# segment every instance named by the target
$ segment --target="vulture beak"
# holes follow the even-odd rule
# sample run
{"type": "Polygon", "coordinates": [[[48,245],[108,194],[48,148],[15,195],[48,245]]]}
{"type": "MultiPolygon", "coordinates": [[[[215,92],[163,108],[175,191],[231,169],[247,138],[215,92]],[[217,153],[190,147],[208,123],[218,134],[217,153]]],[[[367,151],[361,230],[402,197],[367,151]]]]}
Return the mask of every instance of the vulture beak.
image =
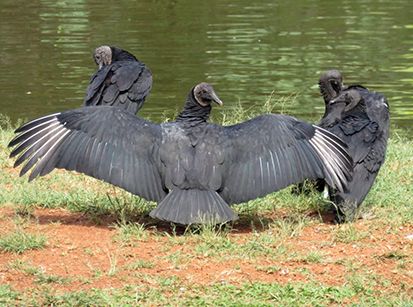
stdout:
{"type": "Polygon", "coordinates": [[[212,91],[211,96],[212,100],[216,103],[221,106],[223,105],[223,103],[214,91],[213,93],[212,91]]]}

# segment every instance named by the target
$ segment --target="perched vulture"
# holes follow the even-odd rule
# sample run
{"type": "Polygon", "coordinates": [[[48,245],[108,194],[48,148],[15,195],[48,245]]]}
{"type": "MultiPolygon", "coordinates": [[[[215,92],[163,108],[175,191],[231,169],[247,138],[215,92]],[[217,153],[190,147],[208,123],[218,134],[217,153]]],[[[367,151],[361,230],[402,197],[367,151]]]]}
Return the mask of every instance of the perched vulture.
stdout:
{"type": "Polygon", "coordinates": [[[339,191],[330,186],[330,198],[337,206],[336,220],[339,222],[352,221],[358,208],[369,192],[384,161],[389,133],[389,107],[386,97],[382,94],[370,91],[361,85],[355,85],[347,86],[343,85],[341,73],[336,70],[331,70],[324,73],[319,79],[320,90],[325,102],[325,114],[318,125],[333,133],[345,142],[348,146],[348,150],[353,159],[354,167],[352,174],[353,179],[347,186],[346,191],[339,191]]]}
{"type": "Polygon", "coordinates": [[[102,106],[107,105],[120,107],[134,114],[141,108],[152,87],[152,75],[150,70],[132,54],[119,48],[110,46],[101,46],[96,48],[93,56],[96,63],[99,67],[97,71],[91,78],[84,101],[84,106],[102,106]]]}

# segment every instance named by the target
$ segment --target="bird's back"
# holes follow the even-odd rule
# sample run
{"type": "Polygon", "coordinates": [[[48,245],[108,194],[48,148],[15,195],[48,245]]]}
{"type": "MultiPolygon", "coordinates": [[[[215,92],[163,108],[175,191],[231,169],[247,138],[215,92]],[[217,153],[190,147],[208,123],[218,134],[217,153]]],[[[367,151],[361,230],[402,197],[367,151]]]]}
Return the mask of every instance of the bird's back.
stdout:
{"type": "Polygon", "coordinates": [[[346,201],[356,203],[357,207],[365,199],[373,184],[380,168],[384,161],[386,150],[389,131],[389,118],[388,105],[385,96],[379,93],[370,91],[364,87],[358,86],[352,86],[348,89],[355,89],[361,94],[362,102],[361,107],[358,107],[345,113],[340,121],[333,125],[325,128],[341,138],[348,146],[348,150],[354,161],[353,180],[349,184],[346,192],[336,193],[333,200],[337,203],[346,201]]]}
{"type": "Polygon", "coordinates": [[[163,129],[162,144],[160,151],[160,158],[164,167],[163,171],[165,180],[165,186],[171,190],[176,188],[183,189],[217,190],[220,188],[222,180],[222,167],[221,167],[223,156],[221,153],[219,145],[220,135],[220,127],[211,124],[207,124],[187,129],[176,123],[167,123],[162,125],[163,129]]]}
{"type": "Polygon", "coordinates": [[[94,74],[86,91],[86,95],[84,101],[84,106],[91,106],[108,105],[120,107],[134,114],[141,108],[152,87],[152,75],[150,70],[142,63],[136,60],[123,60],[116,61],[109,65],[105,66],[94,74]]]}

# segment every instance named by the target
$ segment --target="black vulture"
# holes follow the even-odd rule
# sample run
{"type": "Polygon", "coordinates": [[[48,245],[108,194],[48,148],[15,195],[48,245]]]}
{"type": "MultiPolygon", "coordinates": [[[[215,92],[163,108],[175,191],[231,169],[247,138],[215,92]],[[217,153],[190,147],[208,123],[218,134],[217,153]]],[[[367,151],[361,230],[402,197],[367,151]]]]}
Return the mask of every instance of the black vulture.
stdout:
{"type": "Polygon", "coordinates": [[[221,223],[237,219],[237,214],[228,206],[257,198],[308,178],[325,178],[326,182],[341,192],[349,179],[352,161],[341,140],[326,130],[285,115],[268,114],[231,126],[222,126],[208,122],[212,103],[222,104],[211,85],[201,82],[190,90],[183,109],[174,122],[158,124],[142,119],[120,108],[103,106],[97,107],[86,107],[45,116],[26,123],[16,130],[17,135],[8,146],[15,146],[10,157],[18,156],[15,166],[27,161],[21,170],[20,176],[32,169],[29,180],[48,174],[55,168],[74,170],[110,183],[149,200],[158,202],[158,206],[150,213],[152,217],[180,224],[207,223],[221,223]]]}
{"type": "Polygon", "coordinates": [[[99,46],[94,52],[93,57],[99,68],[91,78],[84,101],[84,106],[89,106],[108,105],[121,107],[134,114],[141,108],[152,87],[152,74],[148,67],[129,52],[113,46],[99,46]]]}
{"type": "Polygon", "coordinates": [[[366,197],[374,182],[380,168],[384,161],[389,133],[389,108],[387,100],[383,94],[371,91],[360,85],[345,86],[342,82],[341,72],[335,70],[329,70],[320,77],[320,91],[324,98],[325,104],[325,114],[318,125],[333,133],[340,138],[347,144],[354,163],[353,178],[343,193],[330,188],[330,198],[337,206],[336,218],[337,222],[353,221],[356,211],[366,197]]]}

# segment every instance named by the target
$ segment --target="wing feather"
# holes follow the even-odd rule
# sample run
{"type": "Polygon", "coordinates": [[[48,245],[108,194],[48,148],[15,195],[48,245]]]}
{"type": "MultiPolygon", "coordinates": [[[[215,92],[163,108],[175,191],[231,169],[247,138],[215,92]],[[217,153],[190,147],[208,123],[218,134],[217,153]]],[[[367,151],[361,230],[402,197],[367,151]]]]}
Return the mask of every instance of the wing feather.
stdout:
{"type": "Polygon", "coordinates": [[[324,178],[335,187],[341,190],[345,188],[350,176],[352,161],[346,150],[343,142],[332,134],[316,126],[299,121],[292,117],[281,115],[263,115],[246,122],[236,125],[222,128],[227,138],[227,144],[221,148],[227,148],[224,164],[226,168],[221,195],[228,203],[237,203],[247,201],[281,189],[291,184],[297,183],[307,178],[324,178]]]}
{"type": "Polygon", "coordinates": [[[86,95],[84,101],[84,106],[110,105],[120,107],[135,114],[141,108],[152,87],[152,76],[151,72],[143,63],[136,61],[116,61],[110,65],[98,70],[91,79],[90,83],[86,91],[86,95]]]}
{"type": "Polygon", "coordinates": [[[30,122],[17,129],[20,133],[10,142],[9,146],[16,146],[10,156],[17,156],[16,165],[26,162],[21,171],[21,176],[32,169],[28,180],[48,174],[55,168],[60,168],[77,171],[113,184],[149,200],[160,201],[165,195],[162,180],[159,169],[160,161],[157,152],[154,148],[159,146],[162,136],[162,128],[158,125],[136,117],[128,112],[119,108],[99,106],[95,107],[82,108],[59,113],[30,122]]]}

